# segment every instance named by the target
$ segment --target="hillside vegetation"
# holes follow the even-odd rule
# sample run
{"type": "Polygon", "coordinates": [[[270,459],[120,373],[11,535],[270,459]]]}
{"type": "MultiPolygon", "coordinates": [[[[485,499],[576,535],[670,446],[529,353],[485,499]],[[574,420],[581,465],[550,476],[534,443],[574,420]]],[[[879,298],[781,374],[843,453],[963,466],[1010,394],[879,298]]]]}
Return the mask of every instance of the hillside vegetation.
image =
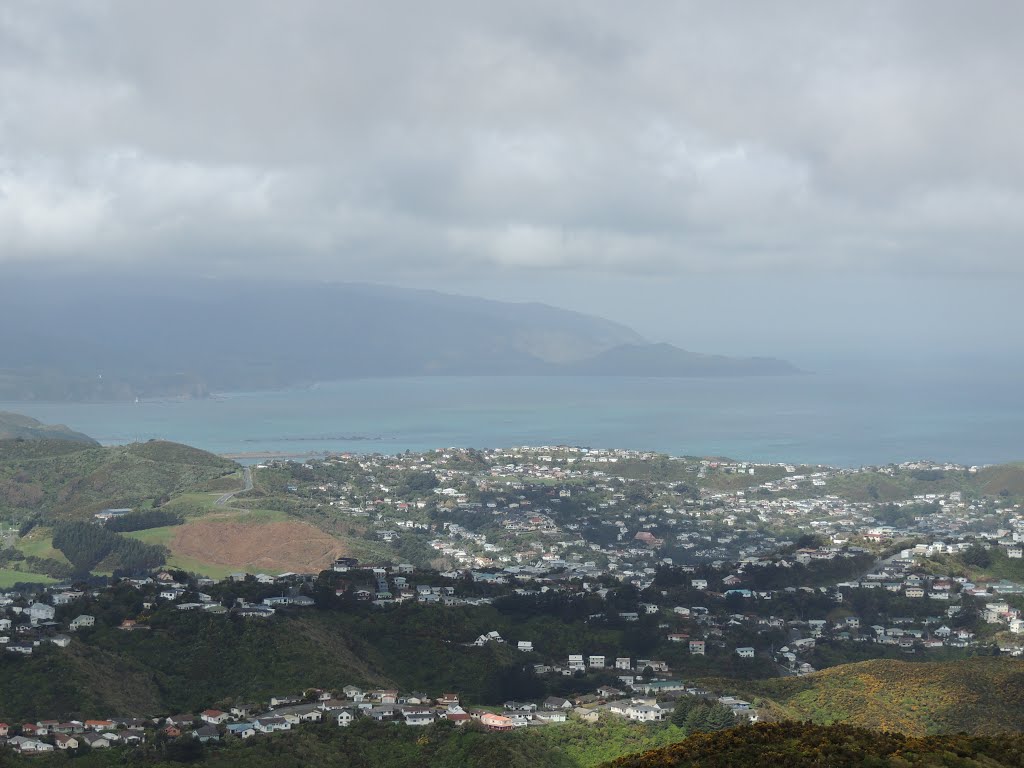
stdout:
{"type": "Polygon", "coordinates": [[[1024,735],[1016,733],[990,737],[973,737],[960,734],[918,738],[842,725],[821,726],[809,723],[786,722],[775,724],[758,724],[710,734],[696,734],[679,743],[614,760],[607,768],[741,768],[748,766],[776,765],[791,768],[812,768],[850,766],[948,766],[952,768],[999,768],[1024,765],[1024,735]]]}
{"type": "Polygon", "coordinates": [[[1005,657],[975,657],[957,661],[913,663],[894,660],[874,660],[838,666],[803,677],[791,677],[741,683],[718,684],[748,697],[770,700],[769,710],[785,717],[825,724],[840,722],[862,727],[893,731],[915,736],[962,731],[974,734],[987,734],[1024,729],[1024,661],[1005,657]]]}
{"type": "Polygon", "coordinates": [[[232,462],[190,447],[163,441],[108,447],[94,446],[86,443],[47,439],[34,441],[0,440],[0,514],[16,519],[36,516],[42,521],[65,519],[88,519],[102,508],[147,506],[235,471],[238,466],[232,462]]]}
{"type": "MultiPolygon", "coordinates": [[[[106,625],[80,632],[82,639],[65,649],[41,647],[31,657],[17,658],[12,654],[0,654],[0,720],[32,720],[51,717],[90,717],[99,712],[127,716],[144,716],[181,711],[197,711],[213,705],[225,706],[235,701],[260,701],[276,694],[299,692],[315,685],[339,688],[350,683],[381,686],[394,683],[356,651],[364,644],[354,633],[338,625],[306,617],[242,621],[223,616],[184,614],[171,608],[145,622],[149,629],[127,633],[106,625]]],[[[116,605],[99,611],[100,622],[134,613],[116,605]]]]}
{"type": "Polygon", "coordinates": [[[63,425],[47,425],[33,418],[18,414],[4,411],[0,411],[0,440],[29,440],[52,439],[74,441],[94,445],[99,445],[94,439],[83,433],[74,431],[63,425]]]}

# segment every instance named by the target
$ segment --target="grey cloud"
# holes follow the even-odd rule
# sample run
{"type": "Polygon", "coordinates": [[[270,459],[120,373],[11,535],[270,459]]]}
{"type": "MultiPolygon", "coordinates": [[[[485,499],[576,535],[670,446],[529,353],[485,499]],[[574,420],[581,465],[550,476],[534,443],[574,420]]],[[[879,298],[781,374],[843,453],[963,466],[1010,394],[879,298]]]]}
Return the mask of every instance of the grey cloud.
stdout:
{"type": "Polygon", "coordinates": [[[1004,3],[969,8],[953,2],[865,3],[590,3],[282,3],[92,2],[8,5],[0,20],[0,261],[82,260],[240,265],[268,273],[305,269],[330,277],[378,279],[429,272],[573,270],[666,275],[733,270],[947,270],[1019,271],[1024,229],[1024,107],[1019,96],[1024,55],[1016,38],[1024,10],[1004,3]]]}

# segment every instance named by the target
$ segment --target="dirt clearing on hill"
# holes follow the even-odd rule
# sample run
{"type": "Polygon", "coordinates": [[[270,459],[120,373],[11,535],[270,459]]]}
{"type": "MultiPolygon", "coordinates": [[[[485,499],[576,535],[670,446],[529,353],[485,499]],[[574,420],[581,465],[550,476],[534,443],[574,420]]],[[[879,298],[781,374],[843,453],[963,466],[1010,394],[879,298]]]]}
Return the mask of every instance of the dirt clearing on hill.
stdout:
{"type": "Polygon", "coordinates": [[[170,543],[172,553],[211,564],[253,571],[282,572],[286,571],[315,572],[328,568],[336,558],[346,554],[343,544],[311,524],[287,521],[259,524],[207,521],[200,520],[181,526],[170,543]]]}

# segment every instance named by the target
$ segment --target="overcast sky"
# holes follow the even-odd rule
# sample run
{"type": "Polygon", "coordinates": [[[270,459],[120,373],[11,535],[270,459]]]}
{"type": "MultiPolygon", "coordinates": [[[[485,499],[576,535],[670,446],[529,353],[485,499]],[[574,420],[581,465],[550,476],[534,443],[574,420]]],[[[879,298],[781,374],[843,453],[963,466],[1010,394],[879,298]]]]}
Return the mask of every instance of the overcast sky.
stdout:
{"type": "Polygon", "coordinates": [[[700,350],[776,354],[829,347],[835,337],[852,348],[926,340],[929,344],[1021,349],[1016,298],[1024,284],[1024,135],[1024,4],[941,2],[513,2],[77,2],[0,4],[0,266],[41,266],[58,271],[84,265],[203,274],[376,281],[522,300],[537,299],[626,321],[648,335],[700,350]]]}

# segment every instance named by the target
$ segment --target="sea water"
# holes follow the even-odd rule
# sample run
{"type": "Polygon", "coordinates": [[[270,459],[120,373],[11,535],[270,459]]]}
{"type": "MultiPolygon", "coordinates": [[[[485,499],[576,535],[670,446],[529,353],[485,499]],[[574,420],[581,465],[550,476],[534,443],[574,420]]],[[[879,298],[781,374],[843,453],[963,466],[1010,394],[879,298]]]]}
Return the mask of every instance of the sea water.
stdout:
{"type": "Polygon", "coordinates": [[[307,456],[325,452],[393,453],[448,447],[500,447],[524,445],[570,445],[651,450],[678,455],[725,456],[746,460],[821,463],[837,466],[860,466],[924,458],[973,464],[1024,460],[1024,375],[981,375],[967,369],[890,375],[867,372],[772,377],[693,379],[609,377],[444,377],[356,379],[278,391],[226,393],[204,400],[159,400],[117,403],[2,403],[0,407],[88,433],[106,445],[162,438],[252,460],[267,455],[307,456]]]}

